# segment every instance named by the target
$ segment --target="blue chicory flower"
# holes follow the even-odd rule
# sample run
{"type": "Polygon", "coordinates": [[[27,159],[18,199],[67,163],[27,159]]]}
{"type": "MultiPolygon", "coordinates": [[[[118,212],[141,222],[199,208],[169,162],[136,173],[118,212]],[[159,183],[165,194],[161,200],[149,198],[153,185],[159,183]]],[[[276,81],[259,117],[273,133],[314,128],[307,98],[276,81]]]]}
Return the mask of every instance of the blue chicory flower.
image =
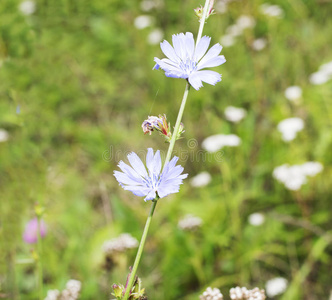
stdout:
{"type": "Polygon", "coordinates": [[[156,64],[153,69],[159,69],[159,67],[164,70],[167,77],[180,78],[187,79],[193,88],[197,90],[203,86],[202,81],[212,85],[214,85],[221,80],[221,74],[210,70],[201,70],[205,68],[214,67],[221,65],[227,61],[223,55],[219,55],[223,47],[218,43],[216,44],[206,53],[210,43],[211,38],[207,36],[202,37],[196,46],[194,41],[193,34],[189,32],[185,34],[181,33],[176,35],[176,34],[172,36],[173,47],[165,39],[160,45],[163,52],[167,58],[160,59],[155,57],[154,60],[156,64]]]}
{"type": "Polygon", "coordinates": [[[114,171],[114,175],[119,183],[125,190],[129,190],[135,195],[143,197],[146,196],[144,200],[152,200],[157,197],[162,198],[170,194],[178,192],[180,184],[182,184],[182,180],[186,178],[188,174],[180,174],[184,171],[181,165],[176,166],[179,157],[174,156],[172,160],[165,165],[161,172],[162,164],[159,150],[154,154],[153,148],[149,148],[146,157],[146,167],[136,153],[132,152],[127,156],[131,166],[128,165],[122,161],[117,165],[124,172],[114,171]]]}

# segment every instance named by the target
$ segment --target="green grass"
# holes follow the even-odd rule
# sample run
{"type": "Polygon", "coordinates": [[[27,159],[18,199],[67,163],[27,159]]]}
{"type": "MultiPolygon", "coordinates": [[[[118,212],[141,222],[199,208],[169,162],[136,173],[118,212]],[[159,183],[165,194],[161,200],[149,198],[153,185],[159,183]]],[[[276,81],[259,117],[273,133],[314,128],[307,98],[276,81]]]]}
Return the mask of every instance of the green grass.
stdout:
{"type": "MultiPolygon", "coordinates": [[[[281,19],[270,19],[260,13],[259,6],[263,1],[230,2],[228,13],[211,16],[203,32],[212,37],[212,43],[217,43],[227,28],[242,14],[253,15],[257,25],[237,38],[236,45],[222,50],[228,62],[218,68],[224,79],[214,87],[207,85],[199,91],[191,90],[184,115],[186,133],[176,146],[178,152],[188,148],[188,140],[197,139],[197,146],[189,149],[192,155],[201,151],[201,141],[208,136],[220,133],[233,133],[242,137],[241,147],[223,149],[223,162],[218,162],[211,154],[208,161],[188,159],[180,161],[191,178],[201,171],[209,171],[214,179],[206,188],[194,189],[185,181],[180,193],[160,200],[157,206],[138,274],[142,279],[149,299],[196,299],[207,286],[219,287],[225,295],[232,286],[263,287],[268,279],[279,276],[287,278],[290,286],[284,295],[274,299],[327,299],[331,286],[330,274],[332,266],[331,226],[332,138],[332,81],[320,86],[310,85],[308,78],[322,64],[332,60],[332,7],[330,1],[275,1],[284,9],[285,17],[281,19]],[[294,164],[311,160],[324,164],[324,172],[311,179],[297,192],[288,191],[272,177],[273,168],[285,163],[294,164]],[[276,127],[280,120],[295,116],[303,118],[306,127],[291,144],[283,142],[276,127]],[[188,212],[203,218],[203,226],[193,234],[177,229],[178,220],[188,212]],[[247,117],[236,126],[225,120],[223,111],[229,104],[247,109],[247,117]],[[293,105],[284,96],[284,90],[291,85],[299,85],[304,91],[301,105],[293,105]],[[248,215],[258,211],[266,214],[266,223],[260,227],[253,227],[247,222],[248,215]],[[263,51],[256,52],[251,49],[251,42],[258,37],[265,37],[269,43],[263,51]]],[[[0,145],[0,294],[6,294],[9,299],[37,299],[36,272],[35,264],[22,264],[20,260],[31,258],[31,245],[24,244],[22,237],[25,223],[34,216],[33,207],[38,202],[46,207],[44,219],[48,225],[48,236],[43,240],[44,256],[44,295],[50,289],[63,289],[67,280],[73,278],[82,281],[81,299],[108,299],[112,283],[124,283],[129,265],[134,262],[135,249],[123,255],[110,271],[104,271],[101,245],[106,240],[128,231],[139,240],[151,204],[120,188],[112,174],[119,160],[125,160],[128,151],[143,151],[149,146],[166,152],[167,146],[158,135],[144,136],[140,126],[146,116],[166,113],[173,127],[185,85],[183,80],[166,78],[162,72],[153,71],[153,58],[162,56],[159,45],[148,45],[147,36],[152,28],[138,30],[133,25],[135,17],[143,13],[136,1],[68,1],[37,1],[35,14],[24,17],[18,9],[19,0],[2,0],[0,6],[0,88],[0,127],[9,131],[10,139],[0,145]],[[16,114],[16,105],[21,107],[21,114],[16,114]],[[113,156],[107,158],[108,152],[111,148],[113,156]]],[[[163,29],[165,39],[170,40],[172,34],[186,31],[197,32],[198,23],[193,10],[200,2],[167,0],[163,6],[148,13],[155,18],[155,26],[163,29]]]]}

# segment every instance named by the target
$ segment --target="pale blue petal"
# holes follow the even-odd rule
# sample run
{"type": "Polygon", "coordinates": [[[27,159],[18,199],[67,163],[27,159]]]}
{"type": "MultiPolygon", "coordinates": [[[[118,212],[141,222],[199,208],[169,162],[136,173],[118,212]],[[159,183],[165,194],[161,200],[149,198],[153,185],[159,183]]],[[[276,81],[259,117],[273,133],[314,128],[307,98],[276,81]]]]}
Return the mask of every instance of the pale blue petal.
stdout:
{"type": "Polygon", "coordinates": [[[170,194],[179,192],[179,185],[163,185],[159,187],[158,188],[158,196],[161,198],[165,197],[170,194]]]}
{"type": "Polygon", "coordinates": [[[152,148],[148,148],[148,151],[146,157],[146,165],[149,172],[150,172],[150,171],[152,168],[153,161],[154,155],[153,149],[152,148]]]}
{"type": "Polygon", "coordinates": [[[174,168],[174,167],[176,164],[179,158],[176,156],[174,156],[171,160],[171,161],[167,163],[164,167],[162,174],[162,177],[165,173],[166,175],[170,169],[174,168]]]}
{"type": "Polygon", "coordinates": [[[171,60],[175,62],[179,62],[180,61],[178,56],[176,54],[173,47],[172,47],[168,41],[164,40],[160,45],[161,49],[165,55],[167,57],[171,60]]]}
{"type": "Polygon", "coordinates": [[[175,167],[170,170],[169,171],[165,176],[167,179],[171,179],[175,178],[180,175],[183,171],[184,170],[182,166],[179,165],[175,167]]]}
{"type": "Polygon", "coordinates": [[[142,197],[147,195],[150,191],[150,189],[142,187],[134,186],[123,186],[123,189],[129,191],[131,191],[134,195],[142,197]]]}
{"type": "Polygon", "coordinates": [[[218,43],[217,43],[209,49],[209,50],[206,54],[201,60],[199,63],[200,66],[209,60],[219,55],[222,49],[222,46],[218,43]]]}
{"type": "Polygon", "coordinates": [[[119,183],[125,184],[128,185],[140,185],[144,183],[142,182],[144,181],[135,179],[135,180],[131,178],[126,174],[118,171],[114,171],[114,175],[119,183]]]}
{"type": "Polygon", "coordinates": [[[226,62],[226,60],[224,56],[222,55],[223,56],[219,56],[212,58],[209,60],[202,63],[203,62],[198,63],[197,68],[197,70],[200,70],[204,68],[215,67],[220,65],[226,62]]]}
{"type": "Polygon", "coordinates": [[[161,164],[162,166],[160,152],[161,151],[157,150],[154,156],[153,163],[153,174],[160,174],[161,168],[161,164]]]}
{"type": "Polygon", "coordinates": [[[138,174],[143,177],[147,177],[148,175],[146,171],[146,169],[140,158],[138,157],[136,153],[132,152],[127,156],[129,161],[131,165],[138,174]]]}
{"type": "Polygon", "coordinates": [[[167,178],[167,179],[175,177],[179,175],[183,172],[183,167],[179,165],[179,166],[174,167],[163,171],[162,176],[161,174],[161,178],[167,178]],[[177,172],[178,174],[174,176],[173,174],[176,174],[177,172]]]}
{"type": "Polygon", "coordinates": [[[145,199],[144,198],[145,201],[150,200],[152,200],[156,198],[156,192],[153,190],[151,190],[147,195],[145,199]]]}
{"type": "Polygon", "coordinates": [[[170,168],[170,169],[175,167],[176,164],[179,158],[180,157],[174,156],[170,161],[168,164],[168,168],[170,168]]]}
{"type": "Polygon", "coordinates": [[[207,36],[203,36],[205,37],[202,37],[197,45],[195,52],[194,60],[197,62],[201,59],[206,52],[209,46],[211,39],[211,38],[207,36]]]}
{"type": "Polygon", "coordinates": [[[160,58],[154,58],[154,59],[158,66],[164,70],[166,73],[166,71],[169,72],[174,72],[183,73],[183,71],[177,66],[171,65],[164,61],[159,59],[160,58]]]}
{"type": "Polygon", "coordinates": [[[198,74],[197,73],[199,72],[195,72],[191,74],[188,79],[189,82],[194,89],[199,90],[199,88],[203,87],[202,82],[198,74]]]}
{"type": "Polygon", "coordinates": [[[178,67],[179,65],[179,64],[170,60],[171,59],[169,59],[164,58],[160,60],[174,67],[178,68],[180,67],[178,67]]]}
{"type": "Polygon", "coordinates": [[[177,78],[187,79],[188,77],[188,75],[187,74],[182,72],[183,71],[165,71],[165,75],[166,77],[177,78]]]}
{"type": "Polygon", "coordinates": [[[132,168],[128,165],[122,161],[120,161],[118,165],[122,171],[126,174],[133,180],[137,180],[141,179],[141,176],[132,168]]]}
{"type": "Polygon", "coordinates": [[[160,184],[163,186],[163,185],[167,185],[171,186],[174,185],[178,185],[182,184],[184,178],[188,177],[186,175],[188,174],[183,174],[183,177],[181,174],[181,179],[179,175],[179,178],[175,178],[166,180],[160,184]]]}
{"type": "Polygon", "coordinates": [[[172,35],[172,41],[174,49],[177,55],[181,60],[185,60],[186,56],[186,51],[184,41],[185,37],[183,33],[181,33],[176,35],[177,34],[172,35]]]}
{"type": "Polygon", "coordinates": [[[195,50],[195,44],[193,34],[189,32],[187,32],[185,36],[184,43],[185,41],[185,45],[187,56],[188,58],[193,59],[194,54],[195,50]]]}
{"type": "Polygon", "coordinates": [[[202,81],[212,85],[215,85],[216,83],[221,81],[221,74],[218,73],[214,71],[208,70],[205,70],[201,71],[197,71],[196,73],[202,81]]]}

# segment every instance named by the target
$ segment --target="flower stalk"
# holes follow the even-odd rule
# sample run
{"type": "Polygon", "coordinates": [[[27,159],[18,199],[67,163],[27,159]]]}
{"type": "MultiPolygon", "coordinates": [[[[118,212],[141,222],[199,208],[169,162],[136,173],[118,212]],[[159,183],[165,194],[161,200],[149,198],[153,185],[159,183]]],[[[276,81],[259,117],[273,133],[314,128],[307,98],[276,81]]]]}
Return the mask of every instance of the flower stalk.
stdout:
{"type": "Polygon", "coordinates": [[[146,222],[142,236],[137,253],[133,267],[131,272],[130,275],[127,286],[125,291],[124,300],[127,300],[130,294],[135,278],[138,266],[143,252],[144,246],[153,215],[157,202],[158,199],[156,199],[152,201],[151,209],[146,222]]]}
{"type": "Polygon", "coordinates": [[[175,143],[177,139],[177,134],[179,131],[184,110],[189,92],[190,86],[190,85],[187,81],[186,85],[185,90],[181,104],[178,114],[176,122],[174,129],[174,133],[172,136],[164,164],[164,166],[170,161],[171,155],[173,151],[175,143]]]}
{"type": "Polygon", "coordinates": [[[203,30],[205,23],[206,19],[207,19],[209,7],[211,7],[210,9],[212,12],[212,7],[214,0],[206,0],[204,7],[202,16],[200,20],[200,24],[198,33],[196,41],[196,46],[197,46],[202,36],[203,30]]]}
{"type": "Polygon", "coordinates": [[[38,254],[37,255],[37,261],[38,279],[39,300],[43,300],[43,274],[42,255],[42,239],[40,229],[41,231],[41,217],[38,213],[37,215],[38,223],[38,231],[37,246],[37,250],[38,254]]]}
{"type": "MultiPolygon", "coordinates": [[[[148,232],[151,222],[159,197],[157,196],[152,202],[149,215],[148,216],[139,246],[134,263],[123,298],[123,300],[128,300],[135,280],[136,274],[138,267],[143,251],[148,232]]],[[[181,122],[184,111],[190,88],[190,84],[187,80],[185,89],[180,108],[178,114],[172,137],[171,138],[163,168],[164,168],[170,160],[175,144],[181,124],[181,122]]],[[[204,7],[202,16],[200,20],[200,24],[196,44],[197,45],[202,36],[204,25],[206,20],[208,16],[208,10],[212,11],[212,8],[214,0],[206,0],[204,7]]]]}

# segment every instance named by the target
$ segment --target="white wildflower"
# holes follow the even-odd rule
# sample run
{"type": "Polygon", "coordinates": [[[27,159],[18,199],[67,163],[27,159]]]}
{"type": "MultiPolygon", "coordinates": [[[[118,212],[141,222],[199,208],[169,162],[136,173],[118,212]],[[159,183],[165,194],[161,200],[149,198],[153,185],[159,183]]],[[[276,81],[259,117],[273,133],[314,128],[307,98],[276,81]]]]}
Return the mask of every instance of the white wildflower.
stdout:
{"type": "Polygon", "coordinates": [[[158,7],[158,2],[157,2],[153,0],[143,0],[140,5],[141,9],[146,12],[150,11],[154,8],[158,7]]]}
{"type": "Polygon", "coordinates": [[[66,289],[62,291],[61,295],[60,300],[71,300],[78,299],[81,288],[81,283],[80,281],[71,279],[71,280],[68,281],[66,285],[66,289]]]}
{"type": "Polygon", "coordinates": [[[252,213],[254,214],[250,214],[248,218],[248,222],[252,225],[254,226],[258,226],[262,225],[265,221],[265,216],[261,213],[252,213]]]}
{"type": "Polygon", "coordinates": [[[58,300],[60,295],[60,291],[58,290],[49,290],[47,293],[47,295],[45,299],[43,300],[58,300]]]}
{"type": "Polygon", "coordinates": [[[287,189],[294,190],[298,190],[300,189],[302,185],[306,183],[306,177],[303,173],[301,167],[298,165],[290,166],[286,164],[275,168],[273,172],[273,176],[280,182],[284,184],[287,189]]]}
{"type": "Polygon", "coordinates": [[[221,149],[226,146],[235,147],[235,146],[239,146],[241,142],[241,140],[237,135],[233,134],[226,135],[224,134],[216,134],[218,135],[214,135],[210,136],[203,140],[202,145],[203,149],[204,149],[209,152],[215,152],[221,149]]]}
{"type": "Polygon", "coordinates": [[[242,108],[238,108],[233,106],[227,106],[225,110],[225,115],[226,119],[232,122],[237,123],[243,119],[246,115],[246,111],[242,108]]]}
{"type": "Polygon", "coordinates": [[[193,230],[201,226],[202,222],[202,219],[198,217],[188,214],[178,222],[178,227],[183,230],[193,230]]]}
{"type": "Polygon", "coordinates": [[[26,0],[26,1],[21,2],[19,6],[19,10],[20,10],[22,14],[26,15],[30,15],[34,13],[36,9],[36,7],[35,2],[30,0],[26,0]]]}
{"type": "Polygon", "coordinates": [[[235,40],[234,36],[227,34],[229,35],[226,35],[222,36],[220,40],[220,44],[224,47],[230,47],[234,45],[235,41],[235,40]]]}
{"type": "Polygon", "coordinates": [[[284,13],[281,7],[277,5],[273,5],[266,3],[265,3],[260,6],[260,8],[261,12],[265,15],[271,17],[282,18],[284,14],[284,13]]]}
{"type": "Polygon", "coordinates": [[[138,29],[143,29],[147,27],[151,26],[152,22],[153,22],[153,18],[151,16],[145,15],[139,15],[141,16],[136,17],[134,21],[134,26],[138,29]]]}
{"type": "Polygon", "coordinates": [[[255,19],[251,16],[246,15],[242,15],[237,19],[236,23],[239,28],[243,30],[248,28],[252,28],[254,27],[256,23],[255,19]]]}
{"type": "Polygon", "coordinates": [[[191,178],[190,182],[191,186],[196,187],[203,187],[207,185],[211,182],[211,176],[208,172],[204,171],[206,172],[202,172],[191,178]]]}
{"type": "Polygon", "coordinates": [[[81,288],[81,283],[80,281],[71,279],[67,282],[66,287],[60,294],[60,290],[49,290],[47,293],[47,297],[43,300],[74,300],[78,299],[80,294],[81,288]]]}
{"type": "Polygon", "coordinates": [[[287,118],[289,119],[285,119],[280,122],[279,123],[277,127],[279,132],[282,134],[282,139],[287,142],[292,140],[295,139],[296,135],[299,131],[303,130],[304,126],[304,123],[302,119],[298,118],[287,118]]]}
{"type": "Polygon", "coordinates": [[[304,174],[311,177],[315,176],[323,170],[323,166],[321,163],[317,162],[307,162],[301,165],[301,166],[303,174],[304,174]]]}
{"type": "Polygon", "coordinates": [[[332,61],[327,63],[326,63],[320,66],[319,71],[325,74],[329,77],[330,80],[332,76],[332,61]]]}
{"type": "Polygon", "coordinates": [[[235,24],[231,25],[226,28],[226,34],[234,37],[238,36],[242,34],[242,29],[239,25],[235,24]]]}
{"type": "Polygon", "coordinates": [[[9,136],[8,132],[6,130],[2,129],[0,129],[0,142],[6,142],[8,140],[9,136]]]}
{"type": "Polygon", "coordinates": [[[231,300],[264,300],[266,299],[265,292],[264,290],[261,290],[258,288],[257,287],[251,290],[249,290],[245,287],[234,287],[236,288],[231,288],[230,292],[230,296],[231,300]]]}
{"type": "Polygon", "coordinates": [[[255,39],[252,43],[252,45],[251,45],[253,50],[257,51],[261,51],[262,50],[266,47],[267,43],[266,39],[262,38],[257,38],[259,39],[255,39]]]}
{"type": "Polygon", "coordinates": [[[265,285],[266,291],[266,293],[268,297],[274,297],[283,293],[284,293],[287,288],[288,283],[287,279],[280,277],[276,277],[278,278],[274,278],[266,282],[266,287],[265,285]]]}
{"type": "Polygon", "coordinates": [[[302,185],[307,182],[307,176],[311,177],[315,176],[323,170],[323,165],[318,162],[306,162],[301,165],[294,165],[290,166],[286,164],[276,167],[273,172],[273,177],[279,181],[284,184],[287,189],[296,191],[300,189],[302,185]]]}
{"type": "Polygon", "coordinates": [[[214,8],[218,13],[223,14],[227,12],[227,7],[228,9],[227,2],[223,0],[220,0],[215,3],[214,8]]]}
{"type": "Polygon", "coordinates": [[[285,97],[290,101],[294,102],[298,101],[301,97],[302,95],[302,91],[301,87],[297,86],[291,86],[287,88],[286,89],[284,93],[285,97]]]}
{"type": "Polygon", "coordinates": [[[162,30],[158,28],[157,28],[150,32],[150,34],[148,36],[148,43],[152,45],[154,45],[158,44],[162,41],[164,34],[162,30]]]}
{"type": "Polygon", "coordinates": [[[327,73],[320,71],[319,71],[310,75],[309,78],[310,83],[314,85],[320,85],[326,83],[330,78],[330,77],[327,73]]]}
{"type": "Polygon", "coordinates": [[[102,247],[105,254],[109,255],[114,253],[115,252],[123,252],[129,249],[136,248],[138,247],[138,241],[128,233],[123,233],[125,234],[121,234],[119,237],[111,239],[105,242],[104,243],[102,247]]]}
{"type": "Polygon", "coordinates": [[[203,293],[200,297],[200,300],[223,300],[223,296],[220,291],[219,289],[215,288],[208,287],[203,293]]]}

